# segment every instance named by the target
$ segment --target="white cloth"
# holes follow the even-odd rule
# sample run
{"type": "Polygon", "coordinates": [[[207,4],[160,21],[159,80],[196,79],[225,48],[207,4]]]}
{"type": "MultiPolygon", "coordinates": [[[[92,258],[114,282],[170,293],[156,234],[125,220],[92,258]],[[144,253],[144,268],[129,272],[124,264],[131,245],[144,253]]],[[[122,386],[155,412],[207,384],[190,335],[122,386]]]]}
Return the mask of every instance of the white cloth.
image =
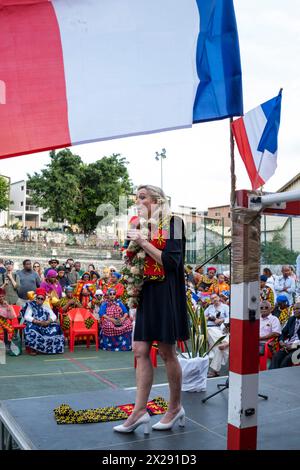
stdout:
{"type": "MultiPolygon", "coordinates": [[[[220,319],[224,319],[225,320],[229,318],[229,309],[228,305],[221,303],[217,306],[213,304],[209,305],[205,310],[205,313],[204,311],[206,317],[213,316],[220,319]]],[[[210,320],[207,321],[207,327],[215,325],[214,321],[210,320]]]]}
{"type": "MultiPolygon", "coordinates": [[[[208,336],[208,343],[210,349],[220,337],[224,336],[223,330],[220,326],[216,326],[214,327],[209,327],[207,328],[208,336]]],[[[212,351],[213,354],[216,349],[215,347],[212,351]]]]}
{"type": "Polygon", "coordinates": [[[293,304],[293,293],[295,293],[295,288],[296,288],[295,284],[295,280],[291,277],[290,276],[286,278],[284,276],[280,276],[276,279],[274,288],[275,286],[276,295],[285,295],[289,301],[289,305],[293,304]],[[282,290],[287,287],[287,291],[282,290]]]}
{"type": "Polygon", "coordinates": [[[187,358],[187,354],[183,354],[186,358],[179,356],[178,360],[182,370],[182,386],[181,390],[188,392],[200,392],[206,390],[207,379],[207,375],[209,364],[209,360],[208,356],[203,357],[187,358]]]}
{"type": "MultiPolygon", "coordinates": [[[[29,305],[28,305],[25,313],[24,316],[25,321],[31,322],[35,319],[34,318],[31,306],[29,305]]],[[[50,318],[53,322],[56,321],[57,318],[53,311],[48,307],[47,306],[43,306],[43,309],[49,312],[49,316],[50,318]]]]}
{"type": "Polygon", "coordinates": [[[280,322],[278,318],[271,314],[268,315],[268,316],[264,318],[261,315],[260,320],[260,337],[263,337],[268,335],[272,333],[281,333],[281,327],[280,322]]]}

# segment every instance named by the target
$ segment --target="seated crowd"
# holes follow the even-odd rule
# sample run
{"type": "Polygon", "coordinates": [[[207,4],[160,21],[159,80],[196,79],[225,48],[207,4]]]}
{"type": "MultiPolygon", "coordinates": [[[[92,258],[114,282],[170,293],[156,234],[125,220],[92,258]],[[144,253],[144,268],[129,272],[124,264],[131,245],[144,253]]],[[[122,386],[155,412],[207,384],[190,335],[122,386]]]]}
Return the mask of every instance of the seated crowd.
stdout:
{"type": "MultiPolygon", "coordinates": [[[[0,261],[0,338],[3,338],[8,350],[14,331],[10,321],[17,316],[12,306],[21,307],[21,321],[25,324],[24,331],[25,345],[29,354],[35,355],[39,353],[50,354],[64,353],[65,339],[69,337],[70,321],[68,314],[73,308],[83,308],[88,310],[92,319],[99,323],[99,341],[100,349],[111,351],[131,351],[132,345],[133,317],[127,303],[126,282],[113,266],[103,268],[101,272],[96,270],[94,264],[89,265],[87,271],[81,270],[81,263],[70,259],[61,265],[57,259],[49,260],[48,267],[43,270],[39,262],[32,263],[29,259],[24,260],[22,270],[15,271],[13,260],[0,261]]],[[[276,276],[266,267],[260,277],[260,351],[263,355],[268,347],[272,357],[270,368],[292,366],[292,356],[296,348],[300,347],[300,300],[296,294],[296,279],[290,266],[282,266],[282,275],[276,276]]],[[[230,272],[217,273],[215,266],[208,267],[205,274],[202,266],[191,267],[187,265],[185,269],[186,288],[195,309],[199,304],[203,309],[206,318],[208,345],[209,349],[219,340],[224,339],[210,353],[210,377],[218,376],[222,366],[227,365],[229,356],[230,272]]]]}
{"type": "Polygon", "coordinates": [[[96,321],[99,325],[99,343],[101,349],[112,351],[128,351],[132,349],[133,318],[126,305],[126,289],[122,277],[113,266],[104,268],[101,274],[96,270],[94,264],[89,264],[87,272],[81,271],[81,263],[68,258],[64,264],[60,264],[58,260],[54,259],[49,260],[49,267],[42,271],[40,263],[25,259],[23,263],[23,269],[15,272],[13,261],[8,260],[0,264],[4,266],[0,270],[0,339],[3,338],[8,351],[14,330],[12,320],[18,316],[13,306],[21,308],[21,317],[20,322],[24,324],[24,335],[27,352],[32,355],[39,353],[48,354],[56,354],[63,353],[66,339],[69,335],[70,321],[67,316],[71,309],[78,308],[88,310],[92,323],[96,321]]]}
{"type": "MultiPolygon", "coordinates": [[[[274,276],[268,267],[264,269],[260,279],[260,354],[264,356],[267,346],[269,353],[270,361],[269,368],[287,367],[293,364],[292,357],[296,349],[300,348],[300,297],[296,290],[296,276],[291,266],[282,266],[281,276],[274,276]]],[[[208,347],[211,348],[221,337],[225,338],[209,354],[211,359],[209,377],[214,377],[220,374],[221,366],[228,364],[229,352],[229,320],[230,286],[230,273],[226,272],[217,274],[215,267],[208,267],[205,275],[203,266],[196,266],[195,269],[188,265],[185,272],[186,276],[186,290],[190,292],[194,309],[198,304],[203,308],[206,319],[208,334],[208,347]]]]}

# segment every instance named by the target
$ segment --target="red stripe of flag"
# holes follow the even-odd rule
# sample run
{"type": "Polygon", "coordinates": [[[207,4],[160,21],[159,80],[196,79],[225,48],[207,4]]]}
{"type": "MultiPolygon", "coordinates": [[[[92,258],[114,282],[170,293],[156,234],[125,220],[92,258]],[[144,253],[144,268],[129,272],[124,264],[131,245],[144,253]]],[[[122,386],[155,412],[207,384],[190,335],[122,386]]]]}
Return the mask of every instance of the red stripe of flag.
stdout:
{"type": "Polygon", "coordinates": [[[67,101],[62,49],[59,27],[52,3],[47,2],[39,4],[11,6],[0,9],[0,79],[6,83],[6,104],[0,106],[0,138],[2,150],[1,158],[20,154],[18,149],[28,149],[27,153],[49,149],[63,142],[62,146],[70,145],[70,136],[68,124],[67,101]]]}
{"type": "Polygon", "coordinates": [[[242,320],[231,318],[230,323],[230,330],[231,338],[237,338],[237,341],[230,341],[230,348],[229,367],[230,371],[239,374],[253,374],[258,373],[259,365],[259,319],[252,322],[248,320],[242,320]],[[243,347],[247,343],[247,348],[243,347]]]}
{"type": "Polygon", "coordinates": [[[247,135],[245,126],[243,118],[239,118],[232,123],[232,128],[238,148],[239,152],[244,163],[250,179],[252,185],[252,189],[256,189],[264,184],[264,182],[258,173],[255,165],[251,149],[247,135]]]}

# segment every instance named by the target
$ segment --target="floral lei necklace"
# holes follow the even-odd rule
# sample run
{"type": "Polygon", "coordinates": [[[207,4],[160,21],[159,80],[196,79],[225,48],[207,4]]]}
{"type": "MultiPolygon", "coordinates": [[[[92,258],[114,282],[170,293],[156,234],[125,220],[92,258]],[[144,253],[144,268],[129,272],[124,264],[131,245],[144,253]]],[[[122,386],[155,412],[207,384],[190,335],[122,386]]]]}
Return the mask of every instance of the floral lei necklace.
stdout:
{"type": "MultiPolygon", "coordinates": [[[[122,270],[123,277],[127,284],[128,304],[129,308],[135,308],[138,306],[140,294],[145,281],[163,281],[165,278],[164,268],[151,257],[134,241],[130,241],[128,248],[125,252],[124,263],[122,270]]],[[[167,237],[169,230],[170,217],[169,216],[157,223],[157,221],[153,219],[139,219],[140,230],[143,237],[145,237],[152,245],[161,250],[163,250],[166,244],[167,237]],[[149,227],[152,225],[157,228],[153,231],[153,236],[150,240],[149,231],[150,233],[149,227]]]]}

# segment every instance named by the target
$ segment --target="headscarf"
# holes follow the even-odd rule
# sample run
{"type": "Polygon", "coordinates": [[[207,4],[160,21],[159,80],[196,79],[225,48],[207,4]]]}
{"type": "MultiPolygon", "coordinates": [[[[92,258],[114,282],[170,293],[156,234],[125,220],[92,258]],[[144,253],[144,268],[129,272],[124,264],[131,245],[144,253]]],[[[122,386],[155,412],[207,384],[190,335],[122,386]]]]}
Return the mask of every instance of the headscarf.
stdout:
{"type": "Polygon", "coordinates": [[[207,270],[207,272],[212,271],[216,272],[216,268],[211,266],[212,267],[208,267],[207,270]]]}
{"type": "Polygon", "coordinates": [[[66,270],[65,266],[60,265],[60,267],[59,265],[56,269],[57,273],[60,271],[64,271],[65,272],[66,270]]]}
{"type": "Polygon", "coordinates": [[[112,275],[112,277],[116,277],[118,280],[123,276],[121,274],[117,272],[113,272],[112,275]]]}
{"type": "Polygon", "coordinates": [[[44,297],[45,299],[46,297],[46,290],[43,288],[37,288],[35,292],[36,296],[39,296],[40,295],[44,297]]]}
{"type": "Polygon", "coordinates": [[[53,277],[57,277],[58,275],[57,271],[53,269],[50,269],[47,273],[46,277],[49,278],[53,277]]]}
{"type": "Polygon", "coordinates": [[[289,302],[288,298],[284,295],[278,295],[276,299],[276,302],[279,303],[279,302],[282,303],[286,303],[287,305],[288,306],[289,306],[289,302]]]}

